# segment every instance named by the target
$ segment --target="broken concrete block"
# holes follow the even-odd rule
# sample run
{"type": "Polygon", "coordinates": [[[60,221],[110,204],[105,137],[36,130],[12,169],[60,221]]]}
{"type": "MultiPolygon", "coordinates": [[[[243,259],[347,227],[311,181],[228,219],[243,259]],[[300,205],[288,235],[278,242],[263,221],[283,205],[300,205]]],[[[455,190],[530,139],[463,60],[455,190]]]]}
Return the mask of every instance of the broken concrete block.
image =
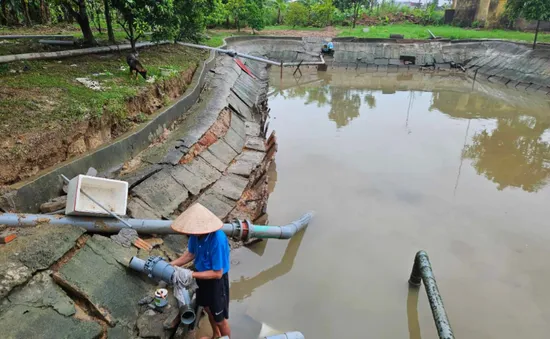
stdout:
{"type": "Polygon", "coordinates": [[[224,176],[214,184],[212,188],[214,192],[221,195],[233,200],[238,200],[241,196],[244,190],[248,184],[248,180],[240,176],[229,174],[224,176]]]}
{"type": "Polygon", "coordinates": [[[165,322],[169,323],[178,317],[179,312],[177,308],[171,305],[167,305],[163,310],[162,314],[153,310],[148,310],[141,314],[137,321],[137,327],[139,331],[140,337],[145,338],[167,339],[171,337],[172,333],[171,329],[176,328],[171,325],[166,329],[164,325],[165,322]]]}
{"type": "Polygon", "coordinates": [[[164,169],[150,177],[135,187],[131,192],[141,199],[154,210],[164,216],[168,215],[174,211],[178,206],[188,198],[188,190],[181,185],[172,177],[170,169],[164,169]]]}
{"type": "Polygon", "coordinates": [[[231,128],[229,128],[227,132],[223,138],[229,146],[231,146],[233,150],[239,153],[241,152],[245,142],[244,139],[231,128]]]}
{"type": "Polygon", "coordinates": [[[128,173],[118,178],[120,180],[128,182],[128,188],[129,190],[133,189],[136,185],[140,183],[154,174],[160,171],[163,167],[160,165],[154,164],[156,165],[150,165],[139,169],[133,172],[128,173]]]}
{"type": "Polygon", "coordinates": [[[245,121],[238,116],[238,115],[233,112],[232,111],[230,126],[230,128],[234,130],[237,134],[243,138],[246,136],[246,132],[245,121]]]}
{"type": "Polygon", "coordinates": [[[388,65],[389,63],[389,59],[383,58],[375,58],[374,62],[376,66],[377,65],[388,65]]]}
{"type": "Polygon", "coordinates": [[[191,194],[195,195],[199,194],[201,190],[205,188],[221,177],[221,173],[216,169],[211,166],[203,159],[199,157],[195,157],[190,163],[174,167],[171,171],[173,178],[179,183],[187,188],[191,194]]]}
{"type": "Polygon", "coordinates": [[[161,219],[162,215],[150,207],[143,201],[137,197],[131,197],[128,202],[127,211],[127,215],[133,218],[138,219],[161,219]]]}
{"type": "Polygon", "coordinates": [[[9,260],[7,261],[3,261],[0,267],[0,298],[3,298],[9,294],[9,293],[14,287],[22,284],[31,278],[33,271],[31,269],[15,260],[9,260]]]}
{"type": "Polygon", "coordinates": [[[255,136],[255,137],[259,136],[261,131],[261,127],[260,124],[248,121],[246,123],[245,121],[245,126],[246,134],[250,136],[255,136]]]}
{"type": "Polygon", "coordinates": [[[227,165],[225,164],[215,156],[207,149],[200,153],[199,159],[200,157],[204,160],[219,171],[222,172],[227,168],[227,165]]]}
{"type": "Polygon", "coordinates": [[[224,164],[227,165],[234,159],[237,154],[222,138],[208,148],[209,151],[224,164]]]}
{"type": "Polygon", "coordinates": [[[256,167],[253,163],[240,160],[236,160],[230,165],[228,169],[228,173],[232,174],[241,175],[239,176],[249,177],[250,175],[256,167]]]}
{"type": "Polygon", "coordinates": [[[137,254],[136,249],[121,247],[110,239],[99,235],[94,235],[77,253],[54,274],[54,280],[63,286],[88,301],[94,310],[110,325],[124,326],[132,330],[137,320],[140,308],[137,302],[141,296],[154,292],[155,286],[140,277],[139,273],[126,268],[121,262],[128,260],[137,254]]]}
{"type": "Polygon", "coordinates": [[[259,137],[248,137],[246,140],[245,144],[245,148],[251,149],[263,152],[267,151],[266,150],[265,141],[263,138],[259,137]]]}
{"type": "Polygon", "coordinates": [[[63,316],[51,308],[37,308],[24,305],[14,305],[0,315],[0,332],[3,338],[21,338],[30,339],[53,338],[66,338],[95,339],[100,338],[102,333],[102,327],[98,322],[80,320],[76,318],[63,316]]]}
{"type": "Polygon", "coordinates": [[[70,316],[76,313],[73,301],[65,293],[59,286],[55,284],[52,278],[50,277],[51,271],[44,271],[38,273],[22,288],[9,295],[9,299],[10,303],[16,305],[23,305],[38,308],[44,308],[51,307],[63,316],[70,316]]]}
{"type": "Polygon", "coordinates": [[[211,189],[204,194],[200,196],[197,202],[201,204],[221,219],[224,219],[233,209],[235,204],[236,203],[225,197],[215,193],[211,189]]]}

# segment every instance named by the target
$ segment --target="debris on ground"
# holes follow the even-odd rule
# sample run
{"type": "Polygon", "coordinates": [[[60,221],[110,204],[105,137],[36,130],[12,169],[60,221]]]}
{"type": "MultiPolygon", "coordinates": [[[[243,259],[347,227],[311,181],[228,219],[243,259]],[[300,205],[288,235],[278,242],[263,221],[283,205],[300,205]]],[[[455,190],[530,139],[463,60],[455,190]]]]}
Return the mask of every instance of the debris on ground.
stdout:
{"type": "Polygon", "coordinates": [[[130,248],[134,241],[138,238],[138,234],[136,230],[131,228],[122,228],[116,235],[112,235],[110,238],[116,243],[124,247],[130,248]]]}
{"type": "Polygon", "coordinates": [[[163,239],[159,238],[156,238],[152,237],[154,238],[145,239],[144,241],[148,243],[151,247],[156,247],[162,245],[164,243],[163,239]]]}
{"type": "Polygon", "coordinates": [[[138,248],[141,249],[148,251],[151,251],[153,248],[153,246],[144,240],[138,237],[133,241],[133,245],[138,248]]]}
{"type": "Polygon", "coordinates": [[[54,198],[47,202],[42,204],[40,207],[40,211],[43,213],[51,213],[60,210],[64,209],[66,207],[67,197],[66,195],[54,198]]]}
{"type": "Polygon", "coordinates": [[[0,233],[0,244],[6,244],[16,239],[17,238],[17,234],[13,231],[6,230],[1,232],[0,233]]]}
{"type": "Polygon", "coordinates": [[[76,78],[75,80],[80,83],[89,88],[93,90],[99,91],[103,90],[98,81],[95,81],[88,78],[76,78]]]}

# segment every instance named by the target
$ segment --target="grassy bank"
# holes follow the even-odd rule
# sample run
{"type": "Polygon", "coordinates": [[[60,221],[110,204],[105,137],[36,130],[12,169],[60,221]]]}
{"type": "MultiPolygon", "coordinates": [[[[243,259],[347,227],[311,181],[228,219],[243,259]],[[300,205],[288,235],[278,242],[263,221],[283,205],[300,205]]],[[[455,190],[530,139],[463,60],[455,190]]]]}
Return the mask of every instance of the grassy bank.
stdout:
{"type": "MultiPolygon", "coordinates": [[[[141,76],[137,81],[129,77],[129,71],[125,59],[126,53],[103,55],[91,55],[55,61],[33,61],[13,63],[0,65],[0,133],[15,134],[53,122],[69,122],[84,118],[101,117],[106,110],[123,119],[125,113],[124,102],[149,85],[141,76]],[[76,78],[88,78],[98,82],[103,89],[98,91],[90,89],[78,82],[76,78]]],[[[148,71],[148,75],[155,77],[155,81],[159,81],[195,66],[205,57],[206,53],[176,45],[166,45],[144,49],[140,54],[140,59],[148,71]],[[169,75],[162,74],[161,69],[174,71],[169,75]]]]}
{"type": "MultiPolygon", "coordinates": [[[[358,27],[354,29],[348,28],[342,29],[338,35],[345,38],[349,36],[371,38],[388,38],[390,34],[404,34],[405,38],[414,39],[426,39],[430,37],[428,29],[432,31],[437,36],[452,39],[502,39],[527,42],[532,42],[534,38],[534,33],[517,31],[503,30],[468,29],[451,26],[424,26],[412,24],[396,24],[392,25],[376,26],[369,27],[367,32],[363,31],[365,27],[358,27]]],[[[544,33],[539,33],[538,42],[550,42],[550,34],[544,33]]]]}

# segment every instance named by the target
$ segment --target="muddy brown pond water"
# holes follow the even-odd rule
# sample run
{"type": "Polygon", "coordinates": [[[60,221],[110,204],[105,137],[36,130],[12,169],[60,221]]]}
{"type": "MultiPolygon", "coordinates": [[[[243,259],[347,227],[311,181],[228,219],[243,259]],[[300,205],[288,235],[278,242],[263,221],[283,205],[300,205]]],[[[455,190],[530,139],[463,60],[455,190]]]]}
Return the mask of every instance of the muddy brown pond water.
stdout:
{"type": "Polygon", "coordinates": [[[289,241],[272,240],[232,253],[231,322],[235,338],[257,338],[261,331],[302,331],[306,338],[438,338],[425,291],[409,290],[407,282],[415,252],[423,248],[429,255],[456,338],[547,338],[550,330],[550,238],[549,215],[550,189],[547,185],[550,172],[550,101],[545,97],[486,83],[475,83],[464,77],[433,74],[386,74],[336,70],[321,74],[310,70],[297,80],[286,71],[281,81],[278,71],[272,74],[271,127],[277,132],[279,148],[272,174],[273,188],[268,208],[271,224],[278,224],[293,220],[307,210],[317,211],[314,220],[306,231],[289,241]]]}

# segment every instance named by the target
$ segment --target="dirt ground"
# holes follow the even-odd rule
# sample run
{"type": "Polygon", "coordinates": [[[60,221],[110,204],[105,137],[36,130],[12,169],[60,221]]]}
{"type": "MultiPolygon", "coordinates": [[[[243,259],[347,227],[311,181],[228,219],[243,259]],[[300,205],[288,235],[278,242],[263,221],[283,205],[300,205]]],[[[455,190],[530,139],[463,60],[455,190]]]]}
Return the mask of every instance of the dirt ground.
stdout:
{"type": "MultiPolygon", "coordinates": [[[[330,26],[320,30],[263,30],[255,34],[262,35],[282,36],[315,37],[327,37],[332,38],[337,36],[339,32],[335,27],[330,26]]],[[[253,34],[252,30],[248,28],[239,30],[241,31],[237,33],[237,30],[231,29],[220,29],[210,30],[213,32],[218,32],[231,33],[235,34],[240,35],[244,33],[253,34]]]]}

